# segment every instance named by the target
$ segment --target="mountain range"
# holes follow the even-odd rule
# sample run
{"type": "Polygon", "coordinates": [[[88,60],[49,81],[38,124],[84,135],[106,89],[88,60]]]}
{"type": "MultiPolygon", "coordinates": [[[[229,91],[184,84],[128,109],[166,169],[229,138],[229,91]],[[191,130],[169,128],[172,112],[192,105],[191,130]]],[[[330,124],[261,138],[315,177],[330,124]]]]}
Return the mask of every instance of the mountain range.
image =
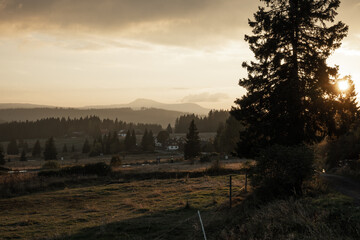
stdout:
{"type": "Polygon", "coordinates": [[[78,108],[64,108],[52,106],[21,103],[0,103],[0,122],[19,121],[35,121],[39,119],[52,117],[59,118],[63,117],[68,118],[79,118],[94,115],[99,117],[102,119],[107,118],[112,119],[116,119],[127,122],[140,123],[153,123],[160,124],[165,127],[169,124],[174,125],[176,118],[187,113],[193,113],[199,115],[206,115],[210,110],[192,103],[168,104],[162,103],[146,99],[138,99],[128,104],[105,105],[93,106],[89,106],[78,108]]]}
{"type": "MultiPolygon", "coordinates": [[[[98,105],[80,107],[79,109],[113,109],[126,108],[130,108],[134,110],[139,110],[145,108],[153,108],[167,110],[180,112],[187,113],[192,113],[200,115],[205,115],[211,110],[200,106],[200,105],[193,103],[183,103],[169,104],[158,102],[153,100],[141,98],[127,104],[98,105]]],[[[0,103],[0,109],[19,109],[19,108],[23,109],[44,108],[64,108],[62,107],[53,106],[47,105],[43,105],[23,103],[0,103]]],[[[78,108],[73,108],[76,109],[78,108]]]]}

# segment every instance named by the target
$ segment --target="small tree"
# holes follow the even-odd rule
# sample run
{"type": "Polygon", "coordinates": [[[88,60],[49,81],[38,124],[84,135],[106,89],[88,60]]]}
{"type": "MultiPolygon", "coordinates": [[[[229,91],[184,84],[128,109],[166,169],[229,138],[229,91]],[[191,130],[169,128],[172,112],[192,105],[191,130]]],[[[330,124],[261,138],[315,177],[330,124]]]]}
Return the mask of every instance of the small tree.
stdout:
{"type": "Polygon", "coordinates": [[[32,156],[35,157],[39,157],[41,154],[41,146],[39,140],[37,140],[33,147],[32,152],[32,156]]]}
{"type": "Polygon", "coordinates": [[[166,131],[170,134],[174,133],[173,132],[172,128],[170,124],[169,123],[166,129],[166,131]]]}
{"type": "Polygon", "coordinates": [[[47,160],[56,160],[57,156],[57,151],[55,145],[54,139],[55,138],[51,137],[46,141],[45,145],[44,154],[44,159],[47,160]]]}
{"type": "MultiPolygon", "coordinates": [[[[134,147],[133,142],[133,136],[131,134],[130,130],[128,130],[124,141],[125,146],[125,150],[128,151],[132,151],[134,147]]],[[[135,138],[135,144],[136,142],[136,136],[135,138]]]]}
{"type": "Polygon", "coordinates": [[[194,120],[192,120],[189,127],[189,131],[186,136],[186,142],[184,148],[184,158],[186,159],[190,159],[199,156],[200,152],[200,140],[196,126],[194,122],[194,120]]]}
{"type": "Polygon", "coordinates": [[[116,168],[121,167],[122,162],[120,157],[119,155],[115,155],[113,156],[112,157],[110,162],[110,166],[116,168]]]}
{"type": "Polygon", "coordinates": [[[89,153],[91,149],[90,146],[90,145],[87,138],[86,137],[84,144],[83,143],[82,153],[87,154],[85,153],[89,153]]]}
{"type": "Polygon", "coordinates": [[[141,141],[141,146],[143,151],[147,151],[147,146],[148,142],[147,144],[148,138],[148,132],[146,128],[145,131],[141,141]]]}
{"type": "Polygon", "coordinates": [[[137,142],[135,130],[133,128],[131,136],[131,144],[132,150],[135,150],[137,145],[137,142]]]}
{"type": "Polygon", "coordinates": [[[16,140],[14,140],[14,139],[10,141],[7,147],[7,154],[11,155],[15,155],[19,154],[19,151],[18,146],[16,140]]]}
{"type": "Polygon", "coordinates": [[[168,131],[160,131],[157,136],[157,141],[161,143],[163,146],[169,138],[170,136],[168,131]]]}
{"type": "Polygon", "coordinates": [[[67,146],[68,145],[64,144],[62,152],[65,153],[67,153],[68,152],[67,147],[67,146]]]}
{"type": "Polygon", "coordinates": [[[73,154],[76,150],[74,145],[73,143],[71,150],[71,151],[73,154]]]}
{"type": "Polygon", "coordinates": [[[0,165],[4,165],[6,163],[4,154],[2,145],[0,145],[0,165]]]}
{"type": "Polygon", "coordinates": [[[20,158],[20,161],[27,161],[26,152],[25,150],[22,150],[20,158]]]}

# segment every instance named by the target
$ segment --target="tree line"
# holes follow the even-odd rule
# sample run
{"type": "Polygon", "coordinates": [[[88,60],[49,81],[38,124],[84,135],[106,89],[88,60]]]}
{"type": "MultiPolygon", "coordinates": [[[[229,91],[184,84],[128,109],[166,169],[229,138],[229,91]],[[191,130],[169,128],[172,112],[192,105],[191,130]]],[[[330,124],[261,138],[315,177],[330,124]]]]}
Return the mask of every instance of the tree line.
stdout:
{"type": "Polygon", "coordinates": [[[35,121],[14,122],[4,123],[0,124],[0,141],[8,141],[14,139],[27,139],[57,137],[62,137],[71,135],[77,133],[90,136],[95,138],[101,135],[101,130],[114,131],[126,130],[130,129],[130,130],[134,129],[137,134],[143,134],[146,128],[154,133],[160,132],[163,128],[158,124],[128,123],[117,120],[105,119],[101,120],[98,116],[90,116],[83,118],[76,118],[72,119],[68,118],[48,118],[35,121]]]}
{"type": "Polygon", "coordinates": [[[193,114],[191,114],[183,115],[176,119],[175,124],[175,133],[186,133],[188,130],[190,123],[194,120],[195,125],[198,126],[198,131],[201,132],[216,132],[220,123],[225,123],[229,116],[229,112],[224,110],[213,110],[209,112],[207,116],[203,117],[193,114]]]}

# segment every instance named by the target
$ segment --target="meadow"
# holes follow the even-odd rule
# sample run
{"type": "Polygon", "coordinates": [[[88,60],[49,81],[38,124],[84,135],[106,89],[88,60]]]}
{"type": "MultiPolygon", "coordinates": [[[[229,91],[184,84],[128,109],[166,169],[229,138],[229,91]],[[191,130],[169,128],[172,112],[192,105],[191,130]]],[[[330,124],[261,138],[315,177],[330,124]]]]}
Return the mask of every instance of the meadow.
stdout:
{"type": "MultiPolygon", "coordinates": [[[[203,171],[210,167],[211,163],[202,164],[183,162],[157,164],[137,164],[133,166],[117,169],[113,175],[108,177],[88,176],[71,176],[63,178],[56,177],[39,180],[35,173],[4,175],[0,177],[0,184],[5,184],[5,179],[13,178],[14,187],[23,185],[18,191],[7,197],[0,199],[0,233],[1,239],[157,239],[183,239],[202,235],[197,214],[197,209],[201,211],[203,218],[208,220],[216,218],[218,214],[217,210],[228,208],[229,177],[227,173],[210,176],[203,171]],[[136,177],[146,173],[150,175],[149,179],[143,180],[136,177]],[[163,172],[176,174],[159,178],[163,172]],[[193,172],[197,177],[191,177],[193,172]],[[151,173],[158,173],[152,177],[151,173]]],[[[244,185],[244,176],[240,174],[233,177],[233,184],[234,200],[239,199],[244,185]]],[[[230,160],[223,164],[224,168],[233,169],[240,169],[242,165],[242,160],[230,160]]],[[[140,158],[136,161],[132,157],[129,162],[150,162],[153,156],[140,158]]],[[[94,159],[83,159],[78,164],[98,160],[94,159]]],[[[32,165],[40,165],[42,161],[34,161],[32,165]]]]}

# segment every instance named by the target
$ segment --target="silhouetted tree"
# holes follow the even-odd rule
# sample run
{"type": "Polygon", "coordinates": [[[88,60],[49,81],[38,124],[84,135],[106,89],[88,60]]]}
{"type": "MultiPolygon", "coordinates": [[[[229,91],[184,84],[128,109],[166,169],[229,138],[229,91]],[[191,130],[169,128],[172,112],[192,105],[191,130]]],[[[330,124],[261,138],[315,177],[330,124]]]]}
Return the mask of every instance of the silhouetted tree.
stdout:
{"type": "Polygon", "coordinates": [[[84,144],[83,143],[82,153],[86,154],[90,152],[91,148],[88,140],[86,137],[84,144]]]}
{"type": "Polygon", "coordinates": [[[135,131],[136,130],[132,130],[131,137],[131,146],[132,150],[135,150],[137,145],[137,141],[135,131]]]}
{"type": "Polygon", "coordinates": [[[147,143],[146,140],[147,142],[148,132],[146,128],[141,141],[141,146],[143,151],[146,151],[146,147],[147,143]]]}
{"type": "Polygon", "coordinates": [[[0,165],[4,165],[6,163],[5,159],[3,146],[0,144],[0,165]]]}
{"type": "Polygon", "coordinates": [[[71,150],[71,151],[73,154],[76,150],[74,145],[73,143],[71,150]]]}
{"type": "Polygon", "coordinates": [[[157,136],[157,141],[161,143],[163,146],[169,138],[170,136],[168,131],[160,131],[157,136]]]}
{"type": "Polygon", "coordinates": [[[134,150],[134,149],[136,145],[136,138],[135,133],[134,131],[132,135],[130,132],[130,130],[128,130],[126,134],[125,140],[124,142],[125,146],[125,150],[129,152],[130,151],[134,150]],[[134,137],[135,139],[135,145],[134,142],[134,137]]]}
{"type": "Polygon", "coordinates": [[[67,145],[65,143],[62,150],[63,153],[67,153],[68,152],[67,147],[67,145]]]}
{"type": "Polygon", "coordinates": [[[174,133],[173,132],[172,128],[170,124],[169,123],[166,129],[166,131],[170,134],[174,133]]]}
{"type": "Polygon", "coordinates": [[[243,125],[232,116],[230,116],[226,122],[225,124],[219,124],[218,130],[216,136],[214,140],[214,144],[216,151],[229,154],[236,153],[236,149],[238,141],[239,141],[240,132],[243,131],[243,125]]]}
{"type": "Polygon", "coordinates": [[[117,135],[117,132],[113,132],[113,133],[110,143],[110,153],[112,154],[116,154],[120,152],[121,150],[121,146],[120,141],[117,135]]]}
{"type": "Polygon", "coordinates": [[[190,159],[199,156],[200,152],[200,139],[198,133],[197,128],[194,122],[194,120],[193,119],[190,123],[189,130],[186,136],[186,142],[184,146],[184,158],[186,159],[190,159]]]}
{"type": "Polygon", "coordinates": [[[14,140],[12,140],[8,143],[7,150],[7,154],[11,155],[15,155],[19,154],[19,151],[18,146],[16,140],[12,139],[14,140]]]}
{"type": "Polygon", "coordinates": [[[335,85],[338,68],[327,66],[326,60],[341,44],[341,40],[346,36],[348,28],[344,23],[340,22],[330,26],[337,14],[336,11],[340,4],[340,0],[260,0],[267,5],[260,8],[254,15],[255,20],[249,20],[249,24],[253,31],[253,36],[244,36],[255,56],[256,61],[248,63],[244,62],[242,66],[248,70],[248,77],[240,80],[238,84],[247,90],[247,94],[236,100],[238,107],[232,109],[231,114],[243,123],[246,129],[241,135],[238,148],[240,155],[246,155],[251,153],[251,149],[275,144],[294,145],[304,142],[309,143],[320,140],[326,135],[331,133],[331,126],[334,125],[336,110],[333,111],[339,96],[335,85]]]}
{"type": "Polygon", "coordinates": [[[32,151],[32,155],[33,157],[37,157],[41,155],[41,146],[39,140],[37,140],[34,145],[32,151]]]}
{"type": "Polygon", "coordinates": [[[26,152],[25,150],[22,150],[20,158],[20,161],[27,161],[26,152]]]}
{"type": "Polygon", "coordinates": [[[55,145],[54,139],[55,138],[51,137],[46,141],[44,151],[44,159],[47,160],[56,160],[57,156],[57,151],[55,145]]]}

